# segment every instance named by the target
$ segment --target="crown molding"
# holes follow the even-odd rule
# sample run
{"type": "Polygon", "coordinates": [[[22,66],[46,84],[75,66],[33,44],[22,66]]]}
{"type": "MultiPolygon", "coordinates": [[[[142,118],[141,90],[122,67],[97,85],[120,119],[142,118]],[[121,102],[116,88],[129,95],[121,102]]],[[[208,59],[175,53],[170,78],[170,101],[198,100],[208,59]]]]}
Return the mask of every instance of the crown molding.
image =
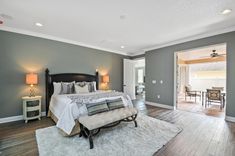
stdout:
{"type": "Polygon", "coordinates": [[[98,46],[94,46],[80,42],[74,41],[75,40],[70,40],[63,38],[50,35],[42,34],[44,33],[39,33],[35,32],[22,29],[15,28],[4,26],[0,26],[0,30],[5,31],[21,34],[37,37],[51,40],[67,43],[80,46],[94,49],[101,50],[107,52],[114,53],[122,55],[128,55],[127,53],[120,51],[109,49],[103,48],[98,46]]]}
{"type": "Polygon", "coordinates": [[[230,32],[235,31],[235,26],[230,26],[232,27],[226,27],[228,28],[221,29],[211,32],[201,34],[190,37],[169,42],[155,46],[144,49],[145,52],[157,49],[166,47],[174,45],[183,43],[195,40],[204,38],[213,36],[226,33],[230,32]]]}
{"type": "Polygon", "coordinates": [[[131,56],[131,57],[140,55],[144,54],[149,51],[165,47],[183,43],[195,40],[213,36],[221,34],[230,32],[235,31],[235,26],[228,27],[224,29],[217,30],[212,32],[205,33],[182,39],[176,40],[162,44],[161,44],[147,48],[140,50],[137,52],[126,53],[126,52],[109,49],[103,48],[98,46],[94,46],[79,42],[62,38],[50,35],[48,35],[31,31],[15,28],[5,26],[1,26],[0,29],[0,30],[17,33],[31,36],[43,38],[51,40],[58,41],[71,44],[89,48],[105,51],[107,52],[119,54],[127,56],[131,56]]]}

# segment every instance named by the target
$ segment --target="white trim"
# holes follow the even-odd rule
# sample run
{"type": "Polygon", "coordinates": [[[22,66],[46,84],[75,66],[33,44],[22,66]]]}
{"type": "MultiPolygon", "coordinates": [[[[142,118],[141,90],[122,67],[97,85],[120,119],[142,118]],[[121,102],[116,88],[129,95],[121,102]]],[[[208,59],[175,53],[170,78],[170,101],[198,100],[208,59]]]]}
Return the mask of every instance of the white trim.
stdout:
{"type": "Polygon", "coordinates": [[[235,31],[235,26],[227,27],[229,28],[222,29],[215,31],[201,34],[190,37],[184,38],[185,39],[180,39],[155,46],[147,48],[134,52],[127,53],[127,52],[120,51],[109,49],[103,48],[98,46],[94,46],[83,43],[54,36],[50,35],[48,35],[31,31],[15,28],[5,26],[1,26],[0,29],[0,30],[12,32],[26,35],[43,38],[53,40],[62,42],[76,45],[94,49],[100,50],[113,53],[122,54],[120,55],[136,56],[138,55],[145,54],[145,52],[161,48],[178,44],[186,42],[204,38],[221,34],[229,32],[235,31]]]}
{"type": "Polygon", "coordinates": [[[226,33],[230,32],[235,31],[235,26],[230,26],[232,27],[229,27],[222,29],[211,32],[205,33],[191,37],[185,38],[186,39],[181,39],[170,42],[164,43],[166,44],[161,44],[157,46],[155,46],[148,48],[144,49],[144,51],[149,51],[165,47],[174,45],[187,42],[195,40],[204,38],[217,35],[226,33]]]}
{"type": "Polygon", "coordinates": [[[235,122],[235,117],[227,116],[225,116],[225,120],[231,122],[235,122]]]}
{"type": "Polygon", "coordinates": [[[182,39],[175,40],[170,42],[166,42],[166,43],[151,47],[143,49],[143,51],[142,52],[134,53],[130,53],[130,56],[135,56],[143,54],[145,54],[145,52],[158,49],[161,48],[162,48],[174,45],[183,43],[199,39],[203,39],[204,38],[213,36],[226,33],[230,32],[235,31],[235,26],[233,26],[223,29],[221,29],[216,31],[205,33],[198,35],[194,35],[196,36],[189,37],[182,39]]]}
{"type": "Polygon", "coordinates": [[[0,118],[0,124],[3,123],[11,122],[16,121],[23,120],[23,115],[18,115],[20,116],[15,116],[3,118],[0,118]]]}
{"type": "Polygon", "coordinates": [[[177,95],[178,97],[177,92],[177,70],[178,62],[177,64],[178,59],[177,61],[177,54],[179,53],[175,52],[174,53],[174,88],[173,95],[174,93],[173,98],[174,98],[173,101],[173,105],[176,109],[177,105],[177,95]]]}
{"type": "Polygon", "coordinates": [[[1,30],[11,32],[27,35],[31,36],[38,37],[51,40],[58,41],[71,44],[80,46],[94,49],[101,50],[107,52],[115,53],[123,55],[127,55],[127,53],[126,52],[109,49],[103,48],[102,47],[89,45],[81,42],[78,42],[76,41],[63,38],[50,35],[42,34],[44,33],[39,33],[31,31],[15,28],[5,26],[1,26],[0,29],[1,30]]]}
{"type": "MultiPolygon", "coordinates": [[[[0,125],[2,123],[6,123],[16,121],[23,120],[23,115],[18,115],[20,116],[13,116],[4,118],[0,118],[0,125]]],[[[42,116],[46,116],[46,112],[42,112],[41,114],[42,116]]]]}
{"type": "Polygon", "coordinates": [[[162,108],[175,110],[175,107],[173,106],[171,106],[163,104],[155,103],[156,102],[145,101],[145,104],[153,106],[160,107],[162,108]]]}

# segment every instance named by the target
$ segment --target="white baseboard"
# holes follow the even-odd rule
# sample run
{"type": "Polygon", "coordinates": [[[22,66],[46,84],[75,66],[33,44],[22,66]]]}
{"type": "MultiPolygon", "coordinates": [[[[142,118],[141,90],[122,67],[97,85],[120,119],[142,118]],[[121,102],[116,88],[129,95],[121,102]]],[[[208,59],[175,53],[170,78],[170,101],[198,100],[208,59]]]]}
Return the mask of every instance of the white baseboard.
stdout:
{"type": "MultiPolygon", "coordinates": [[[[4,118],[0,118],[0,125],[2,123],[6,123],[16,121],[23,120],[23,115],[18,115],[20,116],[13,116],[4,118]]],[[[46,112],[41,112],[42,117],[43,116],[46,116],[46,112]]]]}
{"type": "Polygon", "coordinates": [[[235,122],[235,117],[227,116],[225,116],[225,120],[231,122],[235,122]]]}
{"type": "Polygon", "coordinates": [[[148,101],[145,101],[146,104],[149,105],[163,108],[168,109],[176,110],[175,109],[175,107],[173,106],[171,106],[163,104],[156,103],[148,101]]]}

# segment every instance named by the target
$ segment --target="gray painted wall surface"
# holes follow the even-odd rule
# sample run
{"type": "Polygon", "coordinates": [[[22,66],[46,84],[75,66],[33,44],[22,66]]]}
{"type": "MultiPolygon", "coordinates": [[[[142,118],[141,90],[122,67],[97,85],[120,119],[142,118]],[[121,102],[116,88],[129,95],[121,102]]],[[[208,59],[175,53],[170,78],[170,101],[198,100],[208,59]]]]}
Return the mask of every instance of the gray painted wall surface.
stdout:
{"type": "Polygon", "coordinates": [[[235,77],[234,79],[235,73],[235,31],[230,33],[222,34],[197,40],[175,45],[154,50],[146,52],[145,56],[146,60],[146,100],[152,102],[173,106],[174,88],[174,52],[190,49],[211,45],[223,43],[227,43],[227,100],[226,115],[235,117],[235,77]],[[152,80],[157,80],[157,84],[152,84],[152,80]],[[161,94],[161,99],[157,99],[157,94],[161,94]],[[163,80],[165,82],[161,85],[159,80],[163,80]]]}
{"type": "Polygon", "coordinates": [[[125,56],[98,50],[92,49],[70,44],[50,40],[8,32],[0,31],[0,118],[14,116],[22,114],[22,108],[21,97],[29,94],[29,87],[25,83],[25,74],[31,72],[35,72],[39,74],[39,84],[36,88],[36,92],[43,97],[43,111],[45,107],[44,102],[45,89],[44,85],[45,81],[44,72],[45,68],[49,68],[52,73],[72,72],[81,73],[94,74],[97,67],[101,74],[107,72],[110,74],[110,88],[120,91],[122,90],[123,72],[123,59],[125,56]]]}

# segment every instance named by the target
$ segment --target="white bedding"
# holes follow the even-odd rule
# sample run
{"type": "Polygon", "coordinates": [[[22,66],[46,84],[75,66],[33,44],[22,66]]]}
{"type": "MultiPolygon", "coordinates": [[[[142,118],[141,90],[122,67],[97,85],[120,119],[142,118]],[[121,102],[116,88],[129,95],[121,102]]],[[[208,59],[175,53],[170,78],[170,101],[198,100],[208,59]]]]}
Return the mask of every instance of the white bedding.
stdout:
{"type": "Polygon", "coordinates": [[[69,134],[73,131],[72,130],[75,125],[75,120],[79,118],[81,116],[87,115],[87,110],[85,105],[82,101],[91,101],[93,102],[102,100],[107,99],[113,99],[121,97],[123,101],[125,107],[133,107],[130,97],[127,95],[122,94],[124,93],[109,91],[111,92],[97,90],[99,91],[89,93],[77,94],[56,95],[52,95],[49,108],[52,113],[57,117],[58,121],[56,126],[61,129],[68,134],[69,134]],[[84,99],[79,99],[81,97],[84,99]]]}

